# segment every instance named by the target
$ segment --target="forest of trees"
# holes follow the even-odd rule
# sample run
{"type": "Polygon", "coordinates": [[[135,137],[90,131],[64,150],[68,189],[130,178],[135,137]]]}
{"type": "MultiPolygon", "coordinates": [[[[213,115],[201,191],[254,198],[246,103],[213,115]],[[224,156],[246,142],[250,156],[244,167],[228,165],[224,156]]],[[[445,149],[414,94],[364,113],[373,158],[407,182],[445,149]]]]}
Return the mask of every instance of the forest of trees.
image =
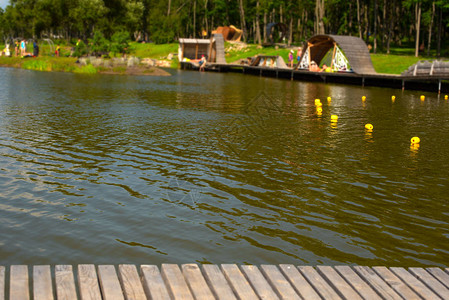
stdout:
{"type": "Polygon", "coordinates": [[[420,47],[424,53],[432,51],[438,56],[446,50],[442,45],[447,45],[449,21],[449,0],[10,0],[9,4],[4,10],[0,9],[0,32],[5,40],[16,37],[31,38],[42,38],[46,37],[70,40],[78,38],[86,39],[92,37],[95,32],[99,31],[109,38],[116,32],[128,31],[133,39],[164,43],[176,41],[180,37],[202,37],[204,32],[208,34],[218,26],[233,25],[243,30],[243,40],[261,44],[267,40],[265,25],[274,22],[280,22],[288,25],[289,33],[287,43],[299,43],[316,34],[326,33],[359,36],[372,45],[374,52],[379,51],[389,52],[391,45],[400,45],[404,43],[413,43],[417,52],[420,47]]]}

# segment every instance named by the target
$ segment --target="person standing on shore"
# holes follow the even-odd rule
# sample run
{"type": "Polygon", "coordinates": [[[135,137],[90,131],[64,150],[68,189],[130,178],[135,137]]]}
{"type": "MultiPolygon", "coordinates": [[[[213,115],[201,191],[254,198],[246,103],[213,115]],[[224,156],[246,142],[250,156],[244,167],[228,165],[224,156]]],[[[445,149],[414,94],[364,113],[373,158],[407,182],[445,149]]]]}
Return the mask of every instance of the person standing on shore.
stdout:
{"type": "Polygon", "coordinates": [[[299,64],[302,54],[302,49],[300,46],[297,51],[297,60],[298,64],[299,64]]]}
{"type": "Polygon", "coordinates": [[[36,41],[33,41],[33,55],[34,57],[38,57],[39,55],[39,47],[36,41]]]}
{"type": "Polygon", "coordinates": [[[22,40],[20,45],[21,55],[22,57],[25,56],[26,50],[26,44],[25,40],[22,40]]]}
{"type": "Polygon", "coordinates": [[[288,58],[288,62],[290,67],[293,68],[293,52],[294,54],[293,50],[290,50],[290,52],[288,58]]]}
{"type": "Polygon", "coordinates": [[[15,55],[16,57],[19,56],[19,51],[20,43],[17,39],[15,42],[15,55]]]}
{"type": "Polygon", "coordinates": [[[200,72],[205,70],[206,62],[207,62],[205,57],[206,56],[202,55],[201,60],[199,62],[199,67],[200,65],[199,70],[200,72]]]}

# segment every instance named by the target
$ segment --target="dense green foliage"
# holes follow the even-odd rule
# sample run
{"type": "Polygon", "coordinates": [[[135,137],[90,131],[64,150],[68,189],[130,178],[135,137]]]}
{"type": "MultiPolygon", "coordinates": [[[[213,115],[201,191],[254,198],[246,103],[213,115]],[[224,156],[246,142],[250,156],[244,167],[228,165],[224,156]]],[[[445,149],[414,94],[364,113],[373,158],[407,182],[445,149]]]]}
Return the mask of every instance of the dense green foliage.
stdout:
{"type": "MultiPolygon", "coordinates": [[[[380,51],[389,52],[390,44],[411,43],[416,49],[421,48],[421,52],[432,51],[438,56],[445,51],[444,42],[448,39],[449,11],[449,0],[251,0],[55,0],[10,0],[10,4],[4,10],[0,10],[0,32],[4,40],[16,37],[31,38],[40,38],[47,37],[64,39],[68,41],[82,39],[87,43],[88,39],[95,39],[94,34],[99,31],[108,39],[118,32],[128,32],[133,39],[165,43],[175,42],[179,37],[201,37],[205,31],[209,35],[217,26],[234,25],[243,30],[243,37],[245,41],[261,44],[271,40],[266,31],[266,25],[272,22],[282,22],[290,29],[285,42],[299,44],[314,34],[327,33],[360,36],[372,45],[374,52],[380,51]]],[[[119,42],[116,35],[115,51],[123,50],[126,46],[119,42]]],[[[276,41],[277,33],[271,39],[276,41]]]]}

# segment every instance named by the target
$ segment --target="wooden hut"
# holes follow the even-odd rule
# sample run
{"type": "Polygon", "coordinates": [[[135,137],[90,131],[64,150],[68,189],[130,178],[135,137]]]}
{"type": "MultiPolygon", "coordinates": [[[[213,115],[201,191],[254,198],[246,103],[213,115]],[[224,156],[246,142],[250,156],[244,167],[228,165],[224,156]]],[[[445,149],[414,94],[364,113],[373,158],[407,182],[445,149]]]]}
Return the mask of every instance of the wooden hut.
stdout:
{"type": "Polygon", "coordinates": [[[225,59],[224,44],[223,36],[220,34],[215,34],[209,39],[195,39],[183,38],[179,39],[179,43],[178,54],[179,61],[182,61],[186,59],[191,60],[200,60],[203,54],[208,62],[219,63],[226,63],[225,59]]]}
{"type": "Polygon", "coordinates": [[[373,66],[368,48],[364,41],[358,37],[334,35],[317,35],[309,39],[302,49],[303,54],[297,68],[300,69],[308,69],[312,61],[316,62],[319,65],[326,58],[332,69],[339,71],[344,71],[353,72],[357,74],[375,74],[376,72],[373,66]]]}

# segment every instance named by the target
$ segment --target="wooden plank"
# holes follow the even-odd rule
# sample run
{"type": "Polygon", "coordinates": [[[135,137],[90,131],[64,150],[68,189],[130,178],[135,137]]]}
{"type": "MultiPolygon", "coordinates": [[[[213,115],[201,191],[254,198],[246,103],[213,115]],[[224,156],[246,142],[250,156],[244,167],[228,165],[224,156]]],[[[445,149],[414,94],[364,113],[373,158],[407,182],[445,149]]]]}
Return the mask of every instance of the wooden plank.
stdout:
{"type": "MultiPolygon", "coordinates": [[[[375,271],[381,279],[391,286],[398,294],[402,296],[401,299],[405,298],[408,299],[423,299],[417,295],[409,286],[406,282],[403,281],[390,270],[388,268],[378,266],[380,267],[373,267],[373,271],[375,271]]],[[[353,268],[357,268],[359,267],[355,267],[353,268]]]]}
{"type": "Polygon", "coordinates": [[[226,280],[223,274],[217,265],[207,264],[202,265],[203,274],[209,286],[217,299],[222,300],[227,299],[232,300],[237,299],[234,294],[231,287],[226,280]]]}
{"type": "Polygon", "coordinates": [[[54,298],[53,294],[52,281],[50,266],[48,265],[37,265],[33,267],[33,292],[34,300],[53,300],[54,298]]]}
{"type": "Polygon", "coordinates": [[[366,300],[380,300],[381,298],[364,280],[357,275],[357,273],[348,266],[335,266],[335,268],[340,275],[345,278],[348,283],[366,300]]]}
{"type": "Polygon", "coordinates": [[[146,300],[147,298],[144,291],[137,269],[135,265],[127,264],[122,264],[118,266],[119,273],[119,277],[122,288],[126,300],[146,300]]]}
{"type": "MultiPolygon", "coordinates": [[[[403,281],[406,282],[409,287],[420,296],[425,299],[438,299],[438,296],[437,296],[421,282],[403,268],[397,267],[393,267],[389,269],[399,278],[403,281]]],[[[380,268],[384,268],[386,267],[382,267],[380,268]]]]}
{"type": "Polygon", "coordinates": [[[402,268],[390,268],[390,271],[394,273],[399,278],[403,281],[406,282],[409,287],[424,299],[437,299],[440,298],[436,295],[414,276],[408,272],[407,271],[406,269],[402,268]]]}
{"type": "Polygon", "coordinates": [[[440,296],[441,298],[445,299],[449,299],[449,290],[435,278],[432,275],[422,268],[409,268],[409,272],[413,274],[418,279],[426,285],[436,294],[440,296]]]}
{"type": "Polygon", "coordinates": [[[77,299],[76,289],[75,284],[72,266],[70,265],[56,265],[55,268],[56,295],[58,300],[68,300],[77,299]]]}
{"type": "Polygon", "coordinates": [[[30,299],[29,290],[29,284],[28,265],[12,265],[10,268],[10,300],[26,300],[30,299]]]}
{"type": "Polygon", "coordinates": [[[258,295],[262,299],[279,299],[279,298],[265,278],[258,268],[257,266],[251,265],[242,265],[241,268],[243,272],[258,295]]]}
{"type": "Polygon", "coordinates": [[[354,300],[362,300],[359,294],[355,291],[353,289],[345,280],[345,279],[340,276],[331,266],[317,266],[318,271],[323,277],[327,278],[327,281],[331,283],[338,293],[343,296],[343,298],[354,300]]]}
{"type": "Polygon", "coordinates": [[[141,265],[141,273],[144,289],[148,299],[154,299],[169,300],[170,298],[169,294],[161,275],[157,266],[153,265],[141,265]]]}
{"type": "Polygon", "coordinates": [[[117,274],[114,265],[98,265],[98,277],[100,284],[102,294],[104,300],[123,300],[124,298],[123,294],[117,274]]]}
{"type": "Polygon", "coordinates": [[[239,299],[259,299],[249,283],[241,272],[237,265],[233,264],[222,264],[221,267],[225,277],[230,284],[232,289],[239,299]]]}
{"type": "Polygon", "coordinates": [[[270,284],[281,299],[301,299],[287,279],[284,277],[278,267],[274,265],[261,265],[260,268],[262,272],[265,276],[270,284]]]}
{"type": "Polygon", "coordinates": [[[361,277],[365,279],[368,284],[380,295],[384,298],[389,299],[393,299],[398,300],[403,298],[398,294],[380,277],[375,273],[373,269],[365,266],[355,266],[354,269],[361,277]]]}
{"type": "Polygon", "coordinates": [[[5,268],[4,266],[0,266],[0,300],[5,300],[5,268]]]}
{"type": "Polygon", "coordinates": [[[162,277],[164,280],[170,294],[173,299],[194,299],[191,293],[182,273],[177,264],[162,264],[161,271],[162,269],[162,277]]]}
{"type": "Polygon", "coordinates": [[[282,264],[278,266],[300,296],[305,299],[322,299],[315,290],[303,276],[298,270],[295,266],[287,264],[282,264]]]}
{"type": "Polygon", "coordinates": [[[79,264],[78,267],[78,276],[79,288],[80,296],[82,300],[101,300],[102,298],[100,290],[96,271],[94,265],[86,264],[79,264]]]}
{"type": "Polygon", "coordinates": [[[426,268],[426,270],[430,273],[436,278],[444,285],[448,288],[449,288],[449,274],[445,273],[442,269],[435,267],[431,267],[433,268],[426,268]]]}
{"type": "Polygon", "coordinates": [[[202,274],[200,269],[197,264],[183,264],[181,267],[185,278],[196,300],[207,299],[215,299],[213,294],[206,282],[202,274]]]}
{"type": "Polygon", "coordinates": [[[300,271],[304,276],[324,299],[342,299],[337,293],[319,274],[313,267],[309,266],[299,266],[298,268],[300,271]]]}

